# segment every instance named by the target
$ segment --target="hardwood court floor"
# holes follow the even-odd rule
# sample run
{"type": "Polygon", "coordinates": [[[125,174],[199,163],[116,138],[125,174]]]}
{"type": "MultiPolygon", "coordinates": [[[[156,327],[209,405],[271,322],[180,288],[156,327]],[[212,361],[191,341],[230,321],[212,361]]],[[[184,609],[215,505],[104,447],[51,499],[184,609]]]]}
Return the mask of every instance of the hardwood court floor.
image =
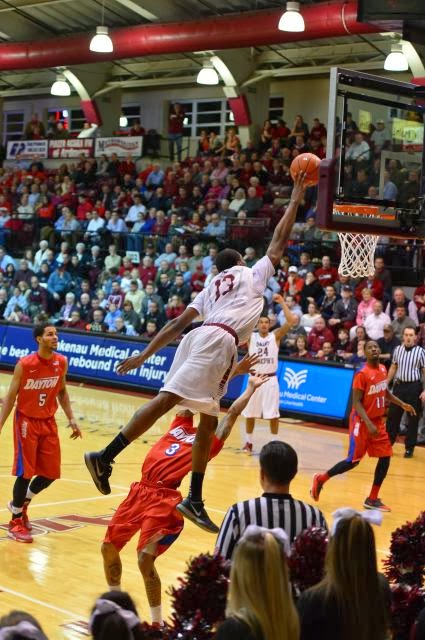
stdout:
{"type": "MultiPolygon", "coordinates": [[[[111,496],[101,496],[95,489],[83,463],[83,451],[101,448],[145,399],[121,392],[93,389],[79,385],[69,385],[74,411],[84,431],[84,439],[76,442],[69,440],[69,430],[62,429],[62,477],[36,499],[30,509],[30,517],[38,526],[33,544],[19,544],[6,538],[6,532],[9,515],[5,505],[10,498],[13,479],[10,475],[12,455],[11,418],[1,434],[0,485],[0,616],[13,608],[27,610],[41,621],[51,640],[84,638],[84,621],[96,597],[106,589],[100,552],[100,545],[108,517],[126,495],[130,482],[139,478],[140,465],[149,447],[168,426],[173,414],[169,414],[121,455],[113,471],[111,496]]],[[[258,480],[258,458],[239,452],[240,430],[237,424],[223,451],[209,466],[206,484],[206,498],[209,511],[219,525],[229,504],[261,493],[258,480]]],[[[393,507],[392,513],[385,515],[383,526],[375,529],[380,558],[386,555],[391,531],[406,520],[415,518],[423,506],[423,490],[425,475],[425,449],[418,448],[413,460],[403,460],[403,446],[396,445],[394,458],[381,496],[393,507]]],[[[311,428],[296,421],[282,420],[278,436],[293,445],[299,454],[299,472],[292,486],[293,495],[308,502],[311,476],[316,471],[325,469],[344,457],[348,438],[341,432],[311,428]]],[[[214,550],[215,537],[188,523],[179,539],[157,563],[163,586],[165,614],[170,610],[165,590],[183,573],[187,559],[201,552],[214,550]]],[[[347,476],[335,478],[327,484],[323,492],[320,505],[329,521],[332,511],[341,506],[360,508],[370,486],[375,462],[368,459],[347,476]]],[[[136,538],[123,550],[123,587],[133,595],[142,615],[147,617],[149,613],[135,559],[136,538]]],[[[255,448],[257,452],[268,437],[266,423],[259,421],[255,435],[255,448]]],[[[5,394],[11,375],[2,373],[0,377],[0,396],[5,394]]],[[[60,409],[57,421],[61,428],[67,423],[60,409]]],[[[182,488],[186,491],[187,479],[182,488]]]]}

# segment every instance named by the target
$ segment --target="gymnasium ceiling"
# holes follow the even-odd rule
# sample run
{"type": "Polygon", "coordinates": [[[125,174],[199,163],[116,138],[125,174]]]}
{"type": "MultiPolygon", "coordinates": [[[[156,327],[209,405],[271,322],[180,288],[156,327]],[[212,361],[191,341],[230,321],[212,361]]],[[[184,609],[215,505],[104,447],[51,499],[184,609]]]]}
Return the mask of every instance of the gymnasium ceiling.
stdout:
{"type": "MultiPolygon", "coordinates": [[[[254,82],[260,77],[277,77],[327,74],[330,66],[336,65],[373,71],[382,70],[385,57],[389,53],[394,34],[375,34],[342,37],[267,46],[253,47],[249,53],[254,63],[254,70],[250,81],[254,82]]],[[[0,0],[0,43],[41,40],[93,31],[101,22],[103,0],[0,0]]],[[[284,0],[104,0],[104,23],[111,29],[136,25],[195,20],[215,16],[268,9],[284,9],[284,0]]],[[[192,86],[196,85],[196,76],[209,52],[171,54],[117,60],[107,63],[107,84],[124,88],[181,85],[192,86]]],[[[0,96],[8,97],[49,93],[50,87],[55,75],[55,68],[48,69],[15,71],[0,71],[0,96]]],[[[93,65],[81,65],[73,69],[78,75],[78,69],[88,72],[93,65]]],[[[302,6],[314,4],[314,0],[302,0],[302,6]]],[[[425,61],[424,51],[418,48],[420,58],[425,61]]]]}

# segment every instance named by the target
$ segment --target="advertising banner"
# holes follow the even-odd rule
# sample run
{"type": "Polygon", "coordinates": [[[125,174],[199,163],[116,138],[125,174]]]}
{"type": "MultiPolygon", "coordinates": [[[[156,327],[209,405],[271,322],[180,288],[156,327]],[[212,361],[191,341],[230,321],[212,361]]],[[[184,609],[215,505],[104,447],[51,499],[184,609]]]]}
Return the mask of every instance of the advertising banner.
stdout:
{"type": "Polygon", "coordinates": [[[294,411],[307,414],[341,419],[345,417],[350,396],[353,377],[355,373],[354,369],[305,361],[284,361],[280,362],[278,376],[280,392],[280,410],[294,411]]]}
{"type": "Polygon", "coordinates": [[[20,141],[9,141],[7,144],[7,160],[14,159],[19,155],[23,159],[30,159],[36,156],[39,158],[48,158],[48,140],[22,140],[20,141]]]}
{"type": "Polygon", "coordinates": [[[83,139],[75,138],[77,139],[54,140],[50,140],[48,146],[48,157],[52,159],[67,159],[78,158],[83,153],[88,157],[93,156],[94,140],[89,138],[81,138],[83,139]]]}
{"type": "Polygon", "coordinates": [[[95,143],[95,156],[98,157],[104,154],[109,155],[113,153],[120,157],[124,157],[130,154],[136,157],[142,155],[142,150],[143,136],[134,136],[124,137],[96,138],[95,143]]]}
{"type": "MultiPolygon", "coordinates": [[[[87,333],[83,334],[59,330],[58,352],[68,357],[68,374],[77,376],[88,384],[99,382],[107,382],[112,386],[123,383],[133,387],[142,388],[149,390],[159,390],[163,384],[167,373],[170,368],[176,350],[175,346],[165,347],[156,354],[150,357],[141,367],[124,375],[118,375],[115,371],[118,362],[140,352],[144,348],[145,342],[107,337],[93,333],[87,333]]],[[[0,325],[0,364],[14,365],[18,359],[36,350],[35,342],[32,336],[32,328],[23,326],[0,325]]],[[[225,399],[233,399],[239,396],[243,378],[240,376],[229,384],[229,393],[225,399]]]]}

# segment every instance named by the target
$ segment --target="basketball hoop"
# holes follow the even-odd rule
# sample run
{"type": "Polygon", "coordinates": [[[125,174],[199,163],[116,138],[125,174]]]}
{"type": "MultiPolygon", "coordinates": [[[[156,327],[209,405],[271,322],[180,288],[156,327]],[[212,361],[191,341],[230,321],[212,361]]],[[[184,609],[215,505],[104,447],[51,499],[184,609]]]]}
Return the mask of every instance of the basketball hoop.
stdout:
{"type": "Polygon", "coordinates": [[[372,277],[375,271],[374,262],[374,256],[379,237],[378,235],[373,235],[357,233],[339,232],[338,235],[341,246],[341,260],[338,269],[340,275],[356,278],[372,277]]]}

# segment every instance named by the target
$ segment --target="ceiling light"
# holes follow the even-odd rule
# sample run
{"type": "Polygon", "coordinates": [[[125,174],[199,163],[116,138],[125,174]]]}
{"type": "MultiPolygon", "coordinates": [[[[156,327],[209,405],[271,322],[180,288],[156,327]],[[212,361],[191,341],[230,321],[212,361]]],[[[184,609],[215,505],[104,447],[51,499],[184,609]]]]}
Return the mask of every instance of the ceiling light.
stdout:
{"type": "Polygon", "coordinates": [[[58,74],[54,83],[53,83],[50,91],[51,95],[60,96],[68,96],[72,93],[69,85],[64,75],[62,74],[58,74]]]}
{"type": "Polygon", "coordinates": [[[384,65],[384,69],[388,71],[395,71],[399,72],[408,70],[408,62],[406,57],[403,52],[402,43],[396,43],[391,45],[391,53],[386,57],[384,65]]]}
{"type": "Polygon", "coordinates": [[[289,32],[302,32],[305,30],[305,26],[303,17],[300,12],[300,3],[296,2],[288,1],[286,4],[286,11],[282,15],[279,21],[278,28],[279,30],[289,32]]]}
{"type": "Polygon", "coordinates": [[[109,33],[108,27],[104,26],[97,26],[96,29],[96,35],[92,39],[89,47],[91,52],[105,53],[109,53],[113,51],[113,44],[111,39],[109,33]]]}
{"type": "Polygon", "coordinates": [[[119,119],[119,126],[123,128],[127,127],[128,125],[128,119],[125,115],[121,115],[119,119]]]}
{"type": "Polygon", "coordinates": [[[199,72],[197,78],[197,83],[204,85],[216,85],[219,83],[219,79],[218,75],[211,62],[205,62],[203,68],[199,72]]]}

